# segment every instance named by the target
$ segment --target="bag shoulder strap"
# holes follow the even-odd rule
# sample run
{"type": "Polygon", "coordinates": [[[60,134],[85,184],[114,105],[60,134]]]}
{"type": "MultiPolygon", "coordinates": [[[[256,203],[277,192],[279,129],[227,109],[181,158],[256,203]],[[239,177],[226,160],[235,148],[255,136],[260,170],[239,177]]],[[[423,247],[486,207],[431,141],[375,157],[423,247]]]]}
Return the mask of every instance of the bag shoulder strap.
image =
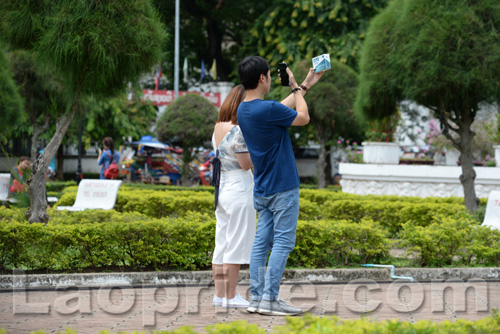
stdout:
{"type": "Polygon", "coordinates": [[[217,148],[215,156],[210,163],[213,165],[212,181],[211,185],[215,187],[214,196],[215,194],[215,206],[214,210],[216,210],[217,209],[219,193],[220,176],[221,172],[221,162],[219,158],[219,151],[217,148]]]}
{"type": "Polygon", "coordinates": [[[113,155],[110,155],[106,150],[106,153],[110,156],[111,162],[110,160],[110,165],[113,161],[113,155]]]}

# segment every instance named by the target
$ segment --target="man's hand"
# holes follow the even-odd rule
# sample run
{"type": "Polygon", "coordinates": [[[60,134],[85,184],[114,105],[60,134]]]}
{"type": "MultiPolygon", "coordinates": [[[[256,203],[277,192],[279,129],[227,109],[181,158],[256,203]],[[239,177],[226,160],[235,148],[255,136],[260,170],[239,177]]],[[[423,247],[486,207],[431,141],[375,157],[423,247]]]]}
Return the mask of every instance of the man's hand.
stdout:
{"type": "Polygon", "coordinates": [[[291,70],[287,66],[287,69],[286,70],[289,77],[289,85],[291,89],[298,87],[298,85],[291,70]]]}
{"type": "Polygon", "coordinates": [[[311,68],[309,71],[307,76],[303,83],[308,89],[315,85],[319,80],[324,73],[326,71],[321,71],[317,73],[314,72],[314,68],[311,68]]]}

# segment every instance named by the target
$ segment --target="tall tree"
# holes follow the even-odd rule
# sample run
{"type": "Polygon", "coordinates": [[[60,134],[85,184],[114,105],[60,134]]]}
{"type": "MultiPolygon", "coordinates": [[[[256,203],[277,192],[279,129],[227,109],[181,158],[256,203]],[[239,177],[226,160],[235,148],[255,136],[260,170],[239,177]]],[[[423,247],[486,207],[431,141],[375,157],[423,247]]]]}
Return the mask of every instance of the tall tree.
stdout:
{"type": "Polygon", "coordinates": [[[52,67],[62,79],[69,93],[70,106],[57,121],[55,133],[43,153],[33,164],[30,186],[30,208],[27,213],[29,222],[47,222],[45,191],[45,173],[79,107],[81,96],[90,96],[107,97],[124,91],[128,81],[135,81],[141,73],[149,69],[161,56],[161,50],[166,38],[166,33],[150,1],[120,0],[11,0],[0,3],[0,37],[13,46],[32,49],[39,64],[46,64],[52,67]]]}
{"type": "Polygon", "coordinates": [[[273,67],[282,60],[291,64],[307,58],[310,62],[312,57],[330,52],[331,58],[335,58],[352,67],[357,69],[357,61],[362,42],[370,19],[388,4],[388,0],[360,0],[356,1],[340,0],[311,1],[278,0],[268,4],[268,9],[260,15],[247,36],[245,46],[242,50],[245,55],[257,53],[268,60],[273,67]]]}
{"type": "Polygon", "coordinates": [[[83,140],[86,146],[90,146],[92,142],[100,142],[105,137],[109,136],[115,139],[115,145],[121,145],[129,137],[134,140],[138,140],[145,135],[151,134],[151,128],[155,121],[157,109],[152,105],[144,103],[137,96],[132,100],[128,100],[125,95],[107,99],[96,99],[92,97],[85,100],[85,106],[83,107],[86,111],[83,118],[85,132],[83,140]]]}
{"type": "Polygon", "coordinates": [[[5,51],[0,44],[0,123],[4,125],[0,127],[0,144],[6,141],[10,135],[12,130],[12,126],[8,126],[18,122],[23,114],[23,101],[13,77],[5,51]]]}
{"type": "Polygon", "coordinates": [[[65,109],[65,103],[63,86],[54,75],[49,72],[43,70],[34,63],[34,55],[31,51],[17,50],[9,54],[10,63],[16,82],[25,101],[25,110],[27,117],[27,122],[12,124],[16,129],[26,133],[31,134],[31,160],[34,161],[38,154],[38,141],[40,136],[54,123],[57,116],[56,111],[65,109]]]}
{"type": "Polygon", "coordinates": [[[394,114],[396,103],[405,100],[411,100],[434,111],[436,115],[440,119],[443,133],[461,153],[460,158],[462,173],[460,180],[463,186],[466,206],[471,211],[475,210],[478,204],[474,184],[476,174],[473,168],[472,143],[475,133],[470,129],[481,103],[492,103],[500,101],[500,86],[497,81],[500,76],[500,3],[495,0],[458,0],[454,1],[410,0],[394,0],[387,9],[374,19],[367,36],[361,59],[360,85],[356,108],[372,117],[382,117],[394,114]],[[459,139],[453,138],[452,133],[457,134],[459,139]]]}
{"type": "Polygon", "coordinates": [[[210,140],[218,116],[217,109],[205,98],[195,94],[188,94],[179,98],[167,108],[161,116],[157,123],[156,130],[159,140],[164,141],[175,141],[179,142],[183,150],[182,182],[184,186],[189,184],[189,165],[194,158],[198,147],[203,146],[206,142],[210,140]]]}
{"type": "MultiPolygon", "coordinates": [[[[326,187],[326,173],[327,159],[331,155],[326,151],[330,141],[334,140],[340,136],[347,138],[357,135],[357,133],[362,132],[358,123],[355,118],[353,108],[356,92],[358,82],[357,75],[354,70],[336,60],[332,60],[331,64],[332,66],[331,70],[325,72],[322,78],[312,89],[307,92],[306,98],[308,106],[310,118],[310,122],[313,126],[316,138],[320,146],[318,162],[318,187],[322,188],[326,187]]],[[[305,77],[311,66],[309,60],[302,60],[295,68],[294,75],[298,78],[305,77]]]]}
{"type": "MultiPolygon", "coordinates": [[[[238,51],[244,44],[244,38],[252,24],[265,10],[269,4],[259,0],[236,1],[220,0],[181,0],[180,5],[180,37],[181,41],[180,45],[181,67],[184,57],[189,58],[190,76],[193,76],[193,69],[199,70],[203,58],[207,71],[211,69],[214,60],[216,61],[217,79],[224,81],[229,81],[237,77],[235,69],[239,59],[238,51]]],[[[175,0],[154,0],[172,36],[174,32],[175,0]]],[[[167,59],[169,69],[165,73],[173,83],[173,59],[167,59]]],[[[169,43],[169,49],[173,49],[173,38],[169,43]]]]}

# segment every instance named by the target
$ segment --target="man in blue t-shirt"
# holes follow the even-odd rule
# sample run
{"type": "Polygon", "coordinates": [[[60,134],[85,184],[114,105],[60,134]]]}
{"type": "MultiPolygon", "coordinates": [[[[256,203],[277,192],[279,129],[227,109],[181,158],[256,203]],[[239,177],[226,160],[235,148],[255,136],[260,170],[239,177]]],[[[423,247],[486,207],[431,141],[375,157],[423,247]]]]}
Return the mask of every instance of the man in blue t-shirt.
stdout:
{"type": "Polygon", "coordinates": [[[271,84],[270,66],[265,59],[257,56],[250,56],[241,61],[238,67],[240,80],[246,90],[246,96],[238,109],[238,123],[241,129],[254,166],[254,205],[259,215],[255,240],[252,249],[250,264],[250,289],[252,300],[247,312],[271,315],[296,315],[301,313],[300,309],[291,306],[278,298],[281,279],[289,253],[294,249],[299,208],[299,186],[300,182],[288,130],[289,126],[303,126],[309,123],[308,108],[303,96],[320,78],[324,72],[315,73],[311,68],[302,85],[298,85],[291,71],[287,68],[292,93],[281,102],[263,99],[269,91],[271,84]],[[266,260],[271,250],[269,261],[266,260]]]}

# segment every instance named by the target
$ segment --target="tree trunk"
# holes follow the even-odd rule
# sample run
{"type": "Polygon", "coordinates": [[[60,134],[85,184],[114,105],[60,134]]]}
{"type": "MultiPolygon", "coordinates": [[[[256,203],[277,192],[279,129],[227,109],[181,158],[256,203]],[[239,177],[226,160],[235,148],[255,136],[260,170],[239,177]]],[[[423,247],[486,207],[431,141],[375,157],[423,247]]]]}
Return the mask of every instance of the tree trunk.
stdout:
{"type": "Polygon", "coordinates": [[[57,151],[56,158],[56,174],[57,179],[61,181],[64,181],[64,158],[63,145],[60,145],[57,151]]]}
{"type": "Polygon", "coordinates": [[[331,157],[332,153],[331,146],[327,145],[326,148],[326,153],[325,157],[326,161],[325,170],[325,182],[327,186],[333,184],[332,170],[331,157]]]}
{"type": "Polygon", "coordinates": [[[49,165],[57,151],[68,128],[75,115],[78,108],[78,102],[76,101],[70,109],[61,117],[57,120],[56,127],[56,132],[43,152],[34,162],[32,168],[32,178],[28,181],[30,200],[30,207],[26,213],[26,217],[30,223],[48,223],[49,217],[46,211],[47,207],[46,190],[46,173],[49,165]]]}
{"type": "Polygon", "coordinates": [[[196,176],[192,174],[191,176],[192,172],[189,165],[190,163],[193,159],[190,149],[188,146],[183,146],[183,150],[182,161],[183,162],[182,167],[181,182],[182,186],[187,186],[187,187],[191,186],[195,183],[194,181],[196,176]]]}
{"type": "Polygon", "coordinates": [[[471,130],[471,125],[473,121],[469,119],[464,122],[464,126],[459,131],[461,145],[460,150],[460,156],[459,160],[462,168],[462,173],[460,176],[460,181],[463,186],[465,204],[468,210],[471,212],[475,211],[478,207],[478,199],[476,195],[474,183],[475,183],[476,174],[473,167],[472,142],[474,134],[471,130]]]}
{"type": "Polygon", "coordinates": [[[326,187],[325,169],[327,164],[326,161],[326,140],[318,136],[318,141],[320,146],[319,151],[319,155],[317,164],[318,174],[318,188],[321,189],[326,187]]]}
{"type": "Polygon", "coordinates": [[[35,121],[32,125],[33,125],[33,132],[31,146],[31,160],[33,163],[38,155],[38,141],[39,137],[49,126],[48,118],[47,118],[44,125],[40,127],[37,126],[36,118],[35,121]]]}

